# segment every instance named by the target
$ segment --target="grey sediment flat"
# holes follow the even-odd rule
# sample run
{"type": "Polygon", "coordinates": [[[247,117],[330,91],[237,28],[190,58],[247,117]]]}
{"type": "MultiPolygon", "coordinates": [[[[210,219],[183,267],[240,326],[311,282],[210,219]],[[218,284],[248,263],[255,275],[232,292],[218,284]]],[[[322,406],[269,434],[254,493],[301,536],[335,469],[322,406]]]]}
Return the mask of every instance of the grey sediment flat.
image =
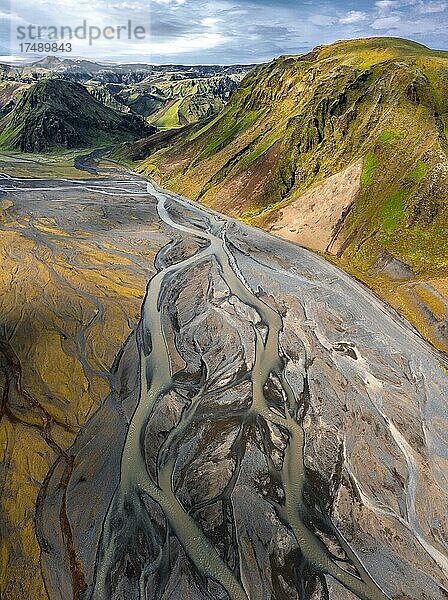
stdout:
{"type": "MultiPolygon", "coordinates": [[[[81,225],[100,241],[113,240],[116,255],[131,258],[128,270],[145,274],[148,284],[137,328],[125,342],[107,377],[112,391],[79,433],[75,443],[51,470],[38,498],[37,523],[46,588],[50,598],[117,599],[220,598],[261,600],[267,598],[437,600],[447,598],[448,566],[446,538],[448,377],[444,360],[406,323],[358,282],[317,256],[301,248],[227,218],[157,188],[130,173],[114,178],[83,181],[4,179],[0,185],[20,216],[53,218],[60,229],[74,236],[81,225]],[[131,251],[143,243],[158,253],[153,267],[131,251]],[[63,505],[73,539],[68,553],[60,519],[63,505]]],[[[77,346],[83,350],[88,330],[77,346]]],[[[28,225],[30,236],[41,234],[28,225]]],[[[105,318],[98,304],[98,319],[105,318]]]]}

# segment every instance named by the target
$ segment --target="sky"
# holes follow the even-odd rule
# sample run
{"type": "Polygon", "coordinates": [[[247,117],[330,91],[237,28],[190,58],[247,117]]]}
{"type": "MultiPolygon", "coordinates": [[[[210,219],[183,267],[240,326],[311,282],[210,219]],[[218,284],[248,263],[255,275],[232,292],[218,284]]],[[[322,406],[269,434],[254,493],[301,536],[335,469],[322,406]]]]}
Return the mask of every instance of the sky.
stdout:
{"type": "Polygon", "coordinates": [[[448,0],[378,0],[373,2],[346,0],[210,0],[56,0],[0,0],[0,60],[6,62],[29,60],[52,53],[31,45],[38,42],[71,43],[71,53],[66,45],[53,53],[63,57],[85,57],[101,61],[200,64],[226,64],[266,62],[282,54],[298,54],[320,44],[327,44],[337,40],[373,36],[389,36],[409,38],[436,49],[448,49],[448,0]],[[27,29],[31,25],[42,27],[40,40],[36,31],[27,29]],[[60,30],[65,27],[64,38],[60,30]],[[73,38],[69,40],[69,27],[73,38]],[[73,32],[79,27],[77,37],[73,32]]]}

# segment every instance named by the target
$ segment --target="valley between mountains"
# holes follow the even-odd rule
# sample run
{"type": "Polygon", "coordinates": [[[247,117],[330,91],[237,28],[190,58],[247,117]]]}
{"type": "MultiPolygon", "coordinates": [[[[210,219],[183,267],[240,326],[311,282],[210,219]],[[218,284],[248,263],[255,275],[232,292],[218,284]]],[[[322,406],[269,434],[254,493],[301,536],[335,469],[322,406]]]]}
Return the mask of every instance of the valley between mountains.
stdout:
{"type": "Polygon", "coordinates": [[[143,178],[111,167],[94,156],[84,161],[91,178],[29,179],[4,175],[1,181],[2,207],[1,375],[2,395],[2,596],[5,600],[34,598],[69,599],[169,598],[387,600],[444,600],[448,589],[448,567],[446,554],[447,368],[446,359],[420,338],[413,329],[364,287],[319,256],[153,186],[143,178]]]}
{"type": "Polygon", "coordinates": [[[445,600],[448,596],[448,359],[448,145],[448,55],[406,40],[376,38],[338,43],[255,67],[110,66],[84,61],[46,59],[23,68],[0,66],[0,597],[9,600],[445,600]]]}

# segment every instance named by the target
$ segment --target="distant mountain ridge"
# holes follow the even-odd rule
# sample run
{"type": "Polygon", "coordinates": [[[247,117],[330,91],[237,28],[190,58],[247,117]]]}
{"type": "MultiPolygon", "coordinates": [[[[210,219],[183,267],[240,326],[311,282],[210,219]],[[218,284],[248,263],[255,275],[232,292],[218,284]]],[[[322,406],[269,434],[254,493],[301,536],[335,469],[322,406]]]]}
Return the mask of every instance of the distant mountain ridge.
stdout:
{"type": "MultiPolygon", "coordinates": [[[[30,64],[19,66],[0,64],[0,91],[15,86],[23,89],[41,79],[56,78],[81,83],[89,89],[96,99],[113,109],[139,115],[165,129],[199,121],[201,119],[217,113],[223,108],[245,74],[255,65],[213,66],[158,65],[142,64],[106,64],[80,59],[65,59],[49,56],[30,64]]],[[[20,89],[16,89],[15,98],[20,97],[20,89]]],[[[7,109],[12,110],[14,102],[7,109]]]]}
{"type": "Polygon", "coordinates": [[[7,73],[20,74],[24,77],[37,72],[41,69],[46,71],[56,69],[69,72],[76,69],[80,72],[83,68],[87,72],[107,71],[112,73],[128,71],[150,73],[156,72],[160,73],[177,71],[180,73],[193,73],[204,76],[211,73],[216,74],[238,74],[245,73],[257,66],[257,64],[213,65],[194,65],[170,64],[132,63],[116,63],[100,62],[84,59],[61,58],[56,56],[47,56],[33,62],[19,65],[4,63],[0,63],[0,67],[4,73],[3,76],[7,73]]]}

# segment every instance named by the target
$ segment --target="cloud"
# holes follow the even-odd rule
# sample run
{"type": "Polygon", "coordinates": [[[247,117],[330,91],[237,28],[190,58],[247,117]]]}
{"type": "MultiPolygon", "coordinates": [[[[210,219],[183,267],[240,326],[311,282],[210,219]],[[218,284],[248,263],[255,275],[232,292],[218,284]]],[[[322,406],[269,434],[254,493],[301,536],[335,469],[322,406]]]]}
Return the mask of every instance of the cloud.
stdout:
{"type": "Polygon", "coordinates": [[[151,0],[153,3],[161,5],[170,6],[175,6],[173,7],[180,6],[184,4],[185,4],[186,0],[151,0]]]}
{"type": "Polygon", "coordinates": [[[365,12],[352,10],[348,12],[345,16],[339,18],[339,23],[346,25],[361,23],[367,20],[368,16],[369,15],[365,12]]]}
{"type": "Polygon", "coordinates": [[[424,14],[429,14],[438,13],[446,11],[448,6],[447,2],[443,1],[431,1],[429,2],[419,2],[418,9],[419,13],[424,14]]]}
{"type": "Polygon", "coordinates": [[[376,8],[382,13],[388,12],[389,11],[393,9],[399,8],[402,4],[399,0],[377,0],[375,3],[376,8]]]}
{"type": "Polygon", "coordinates": [[[317,26],[327,27],[333,25],[338,20],[334,16],[322,14],[314,14],[309,18],[309,22],[317,26]]]}
{"type": "Polygon", "coordinates": [[[394,15],[386,17],[375,19],[371,24],[371,28],[378,30],[396,29],[401,20],[398,15],[394,15]]]}
{"type": "Polygon", "coordinates": [[[133,2],[124,1],[120,2],[114,2],[111,6],[114,10],[123,11],[134,11],[139,10],[137,11],[143,10],[144,6],[141,2],[133,2]]]}
{"type": "MultiPolygon", "coordinates": [[[[11,0],[11,13],[4,29],[6,33],[0,36],[0,54],[17,54],[18,49],[9,44],[9,28],[14,32],[20,18],[24,24],[37,24],[80,25],[85,18],[89,24],[101,27],[125,24],[130,19],[134,25],[143,25],[148,33],[145,40],[100,41],[92,47],[77,45],[74,53],[94,59],[113,61],[132,57],[136,61],[210,63],[264,62],[282,54],[295,54],[307,51],[318,44],[328,44],[338,39],[378,35],[394,35],[413,39],[431,47],[448,48],[448,0],[356,0],[219,0],[77,0],[58,0],[58,10],[54,10],[54,0],[11,0]]],[[[2,4],[1,11],[7,12],[2,4]]]]}
{"type": "Polygon", "coordinates": [[[211,28],[213,27],[222,21],[222,19],[214,17],[206,17],[201,20],[200,23],[203,27],[211,28]]]}
{"type": "Polygon", "coordinates": [[[192,52],[203,51],[213,49],[228,42],[227,38],[218,33],[203,33],[200,35],[187,35],[174,39],[159,42],[153,41],[139,45],[139,51],[143,53],[147,56],[162,55],[166,54],[173,55],[177,55],[188,54],[192,52]]]}

